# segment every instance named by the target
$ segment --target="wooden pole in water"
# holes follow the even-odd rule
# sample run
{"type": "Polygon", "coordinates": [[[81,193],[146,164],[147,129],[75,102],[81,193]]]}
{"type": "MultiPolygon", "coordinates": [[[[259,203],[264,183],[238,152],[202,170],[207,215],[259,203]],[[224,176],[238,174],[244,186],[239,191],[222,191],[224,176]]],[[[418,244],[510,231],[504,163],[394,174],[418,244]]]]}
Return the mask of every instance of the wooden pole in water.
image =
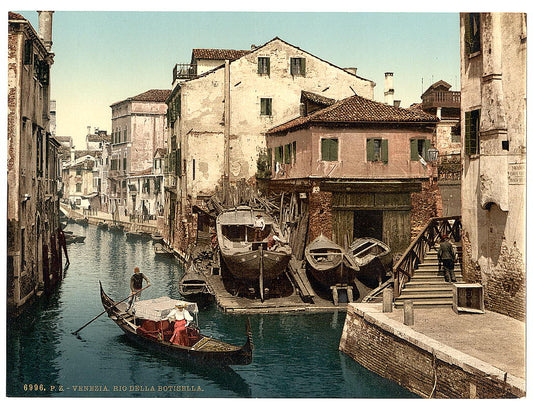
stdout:
{"type": "Polygon", "coordinates": [[[260,255],[260,269],[259,284],[261,301],[263,302],[264,300],[264,288],[263,267],[263,246],[262,243],[259,247],[260,255]]]}

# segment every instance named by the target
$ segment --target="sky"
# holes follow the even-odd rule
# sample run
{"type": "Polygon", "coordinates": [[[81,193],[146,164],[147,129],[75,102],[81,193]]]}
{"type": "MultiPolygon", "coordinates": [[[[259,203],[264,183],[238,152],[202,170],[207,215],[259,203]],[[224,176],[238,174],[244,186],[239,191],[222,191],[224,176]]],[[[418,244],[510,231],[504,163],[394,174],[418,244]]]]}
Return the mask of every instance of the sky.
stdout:
{"type": "MultiPolygon", "coordinates": [[[[433,13],[374,13],[310,11],[306,12],[229,12],[71,11],[55,11],[53,18],[53,51],[55,55],[51,73],[51,99],[56,100],[57,136],[72,136],[77,149],[83,149],[88,126],[111,132],[111,104],[152,89],[171,89],[172,69],[176,63],[190,63],[192,48],[250,49],[251,45],[261,45],[277,37],[339,67],[357,67],[357,75],[375,81],[374,100],[383,102],[384,72],[394,72],[395,97],[403,108],[420,101],[420,95],[434,82],[443,80],[452,85],[451,90],[460,90],[459,12],[433,13]]],[[[38,17],[36,7],[25,10],[10,9],[23,15],[38,30],[38,17]]]]}

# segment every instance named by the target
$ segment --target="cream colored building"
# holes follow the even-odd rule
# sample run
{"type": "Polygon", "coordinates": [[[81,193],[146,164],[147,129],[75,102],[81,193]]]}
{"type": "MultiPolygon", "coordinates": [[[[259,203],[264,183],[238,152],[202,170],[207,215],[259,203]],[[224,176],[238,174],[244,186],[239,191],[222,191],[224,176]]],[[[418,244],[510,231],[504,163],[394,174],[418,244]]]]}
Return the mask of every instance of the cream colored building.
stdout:
{"type": "Polygon", "coordinates": [[[483,283],[487,308],[520,319],[525,319],[526,268],[525,263],[526,247],[525,240],[526,184],[525,180],[526,164],[526,15],[522,13],[462,13],[461,18],[461,128],[463,144],[462,201],[462,211],[464,262],[464,276],[467,280],[483,283]]]}

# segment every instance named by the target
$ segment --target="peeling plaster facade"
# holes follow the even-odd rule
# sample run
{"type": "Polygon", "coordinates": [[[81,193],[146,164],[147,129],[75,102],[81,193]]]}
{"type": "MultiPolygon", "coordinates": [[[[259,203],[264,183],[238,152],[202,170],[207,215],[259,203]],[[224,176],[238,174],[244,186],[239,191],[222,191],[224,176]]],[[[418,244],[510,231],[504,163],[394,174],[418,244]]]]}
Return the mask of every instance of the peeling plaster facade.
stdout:
{"type": "Polygon", "coordinates": [[[526,16],[522,13],[486,13],[470,14],[462,13],[461,18],[461,77],[463,152],[462,195],[462,219],[464,234],[464,263],[465,277],[482,282],[485,287],[487,308],[521,320],[525,319],[525,217],[526,121],[526,16]],[[474,131],[474,137],[464,131],[469,128],[465,120],[474,113],[479,113],[479,126],[470,126],[470,132],[474,131]],[[477,138],[477,149],[474,141],[467,142],[469,138],[477,138]]]}

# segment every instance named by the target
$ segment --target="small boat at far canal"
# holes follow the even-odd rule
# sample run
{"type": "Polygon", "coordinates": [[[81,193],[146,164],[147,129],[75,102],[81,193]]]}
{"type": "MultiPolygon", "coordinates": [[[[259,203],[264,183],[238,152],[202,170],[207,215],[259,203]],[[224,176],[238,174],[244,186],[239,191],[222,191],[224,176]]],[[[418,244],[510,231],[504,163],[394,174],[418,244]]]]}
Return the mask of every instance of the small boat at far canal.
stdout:
{"type": "Polygon", "coordinates": [[[195,302],[201,305],[206,305],[213,299],[214,295],[208,284],[204,273],[203,273],[192,263],[186,270],[179,282],[179,291],[184,299],[195,302]]]}
{"type": "Polygon", "coordinates": [[[100,222],[97,224],[97,228],[101,229],[106,230],[110,227],[109,226],[106,222],[100,222]]]}
{"type": "Polygon", "coordinates": [[[246,206],[241,206],[222,212],[216,219],[216,231],[221,255],[226,267],[235,278],[252,287],[258,287],[262,300],[264,296],[264,288],[268,287],[270,283],[284,273],[291,258],[291,247],[286,244],[280,244],[270,248],[268,238],[275,233],[280,233],[279,227],[273,218],[269,215],[246,206]],[[258,236],[253,225],[259,213],[263,216],[264,228],[258,236]]]}
{"type": "Polygon", "coordinates": [[[253,346],[251,328],[247,319],[246,328],[247,340],[243,346],[236,346],[202,334],[195,323],[197,319],[186,327],[186,345],[176,344],[170,342],[173,332],[173,323],[163,318],[178,304],[183,304],[188,311],[196,317],[198,310],[197,304],[163,297],[135,302],[134,307],[134,316],[127,311],[129,303],[125,302],[117,303],[105,293],[100,282],[100,291],[102,304],[109,317],[117,324],[126,335],[128,339],[146,348],[175,358],[188,360],[203,364],[220,366],[247,365],[252,362],[252,352],[253,346]]]}
{"type": "Polygon", "coordinates": [[[174,255],[173,251],[171,248],[166,245],[162,243],[155,243],[153,246],[156,257],[158,256],[161,257],[173,257],[174,255]]]}
{"type": "Polygon", "coordinates": [[[309,270],[312,276],[321,284],[328,287],[341,284],[348,284],[353,282],[359,269],[355,262],[350,257],[343,248],[329,239],[325,236],[321,234],[306,247],[305,252],[305,256],[309,266],[309,270]]]}
{"type": "Polygon", "coordinates": [[[385,281],[388,273],[392,267],[392,256],[390,247],[386,244],[378,239],[367,237],[364,237],[354,240],[349,249],[350,255],[359,267],[359,271],[357,274],[357,278],[366,285],[372,287],[378,286],[385,281]]]}

